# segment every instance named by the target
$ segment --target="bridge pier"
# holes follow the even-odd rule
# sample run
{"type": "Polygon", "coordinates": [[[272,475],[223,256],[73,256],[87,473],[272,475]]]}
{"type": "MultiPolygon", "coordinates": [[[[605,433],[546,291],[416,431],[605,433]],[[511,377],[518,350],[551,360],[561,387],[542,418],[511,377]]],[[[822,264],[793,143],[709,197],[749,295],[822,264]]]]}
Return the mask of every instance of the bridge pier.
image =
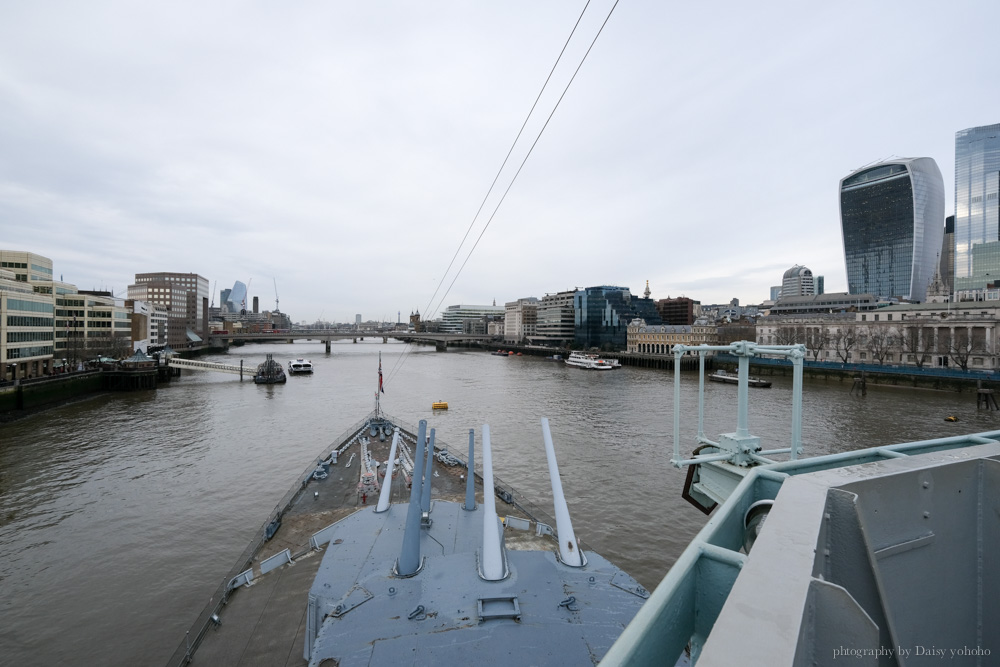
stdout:
{"type": "Polygon", "coordinates": [[[330,355],[331,351],[331,340],[328,338],[325,342],[325,353],[330,355]]]}
{"type": "Polygon", "coordinates": [[[436,352],[447,352],[447,341],[435,341],[436,352]]]}
{"type": "Polygon", "coordinates": [[[388,340],[388,337],[383,336],[382,340],[383,344],[386,344],[388,340]]]}
{"type": "Polygon", "coordinates": [[[353,338],[353,343],[356,344],[357,344],[358,340],[358,338],[356,337],[353,338]]]}

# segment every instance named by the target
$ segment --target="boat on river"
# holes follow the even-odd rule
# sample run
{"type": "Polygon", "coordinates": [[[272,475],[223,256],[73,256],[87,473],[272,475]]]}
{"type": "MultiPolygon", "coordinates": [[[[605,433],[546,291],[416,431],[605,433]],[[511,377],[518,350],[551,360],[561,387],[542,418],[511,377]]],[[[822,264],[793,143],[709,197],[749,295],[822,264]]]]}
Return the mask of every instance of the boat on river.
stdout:
{"type": "MultiPolygon", "coordinates": [[[[708,376],[709,381],[731,384],[739,384],[739,379],[737,375],[730,373],[723,369],[721,369],[708,376]]],[[[768,388],[772,386],[772,382],[767,380],[763,380],[759,378],[748,377],[748,387],[768,388]]]]}
{"type": "Polygon", "coordinates": [[[538,509],[493,474],[493,445],[488,424],[470,433],[467,458],[445,447],[425,420],[414,429],[383,412],[378,402],[374,411],[336,440],[302,474],[225,579],[169,664],[296,664],[295,655],[308,665],[392,665],[413,663],[416,655],[422,664],[592,664],[605,653],[650,594],[634,579],[576,537],[562,489],[549,422],[542,418],[541,427],[553,488],[554,519],[538,509]],[[482,465],[480,473],[474,464],[477,435],[482,465]],[[360,469],[343,466],[356,456],[361,460],[360,469]],[[392,433],[391,443],[374,436],[392,433]]]}
{"type": "Polygon", "coordinates": [[[311,361],[300,358],[288,361],[288,369],[290,375],[311,374],[313,373],[313,366],[311,361]]]}
{"type": "Polygon", "coordinates": [[[255,384],[274,384],[285,383],[287,378],[281,364],[273,360],[273,354],[267,354],[266,360],[257,367],[253,380],[255,384]]]}
{"type": "MultiPolygon", "coordinates": [[[[698,432],[691,455],[680,453],[680,363],[675,363],[673,464],[688,471],[683,497],[711,517],[650,596],[634,579],[576,539],[562,492],[549,425],[542,419],[542,433],[551,473],[555,519],[550,519],[493,475],[490,426],[481,427],[482,474],[476,473],[473,430],[468,458],[443,450],[425,421],[414,430],[376,408],[308,466],[220,587],[171,662],[223,663],[288,664],[288,656],[301,651],[303,665],[380,665],[419,662],[433,664],[771,665],[832,664],[841,656],[867,664],[914,664],[899,658],[898,647],[955,646],[965,664],[986,664],[1000,649],[996,634],[983,631],[1000,623],[1000,579],[983,565],[982,554],[1000,550],[1000,431],[896,444],[803,459],[801,410],[803,346],[764,346],[744,341],[726,346],[675,346],[676,361],[687,352],[723,351],[737,357],[744,372],[753,355],[785,356],[793,363],[791,438],[770,448],[748,431],[748,382],[739,386],[736,429],[710,439],[704,432],[704,393],[699,401],[698,432]],[[358,472],[336,469],[346,453],[362,458],[361,474],[369,476],[363,499],[358,472]],[[392,432],[391,446],[373,436],[392,432]]],[[[704,387],[704,355],[700,355],[699,386],[704,387]]]]}
{"type": "MultiPolygon", "coordinates": [[[[1000,550],[1000,513],[989,509],[1000,506],[1000,431],[882,446],[802,459],[802,385],[804,345],[766,346],[744,341],[725,346],[674,346],[675,362],[685,353],[720,351],[737,356],[743,378],[754,355],[785,356],[793,365],[791,440],[769,449],[748,430],[748,382],[739,387],[736,431],[709,439],[704,432],[704,394],[699,401],[698,430],[692,455],[682,454],[680,446],[680,363],[675,363],[673,465],[688,469],[683,497],[705,513],[715,512],[603,659],[601,665],[672,665],[683,659],[700,666],[838,664],[841,658],[868,665],[928,664],[944,657],[971,665],[993,664],[1000,648],[996,633],[982,631],[1000,624],[1000,579],[979,568],[983,552],[1000,550]],[[949,647],[931,654],[929,647],[949,647]]],[[[703,387],[705,368],[702,353],[699,385],[703,387]]]]}
{"type": "Polygon", "coordinates": [[[565,360],[566,365],[581,368],[588,370],[612,370],[620,367],[620,363],[616,360],[607,360],[600,357],[596,354],[579,352],[572,352],[569,357],[565,360]]]}

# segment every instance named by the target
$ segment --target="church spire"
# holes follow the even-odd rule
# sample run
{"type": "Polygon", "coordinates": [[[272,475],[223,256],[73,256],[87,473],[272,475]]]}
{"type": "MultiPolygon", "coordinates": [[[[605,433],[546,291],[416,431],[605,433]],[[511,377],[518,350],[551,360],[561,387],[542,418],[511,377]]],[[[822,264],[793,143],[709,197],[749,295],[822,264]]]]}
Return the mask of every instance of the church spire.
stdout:
{"type": "Polygon", "coordinates": [[[649,299],[651,294],[651,291],[649,285],[648,279],[647,278],[646,285],[644,292],[644,298],[649,299]]]}

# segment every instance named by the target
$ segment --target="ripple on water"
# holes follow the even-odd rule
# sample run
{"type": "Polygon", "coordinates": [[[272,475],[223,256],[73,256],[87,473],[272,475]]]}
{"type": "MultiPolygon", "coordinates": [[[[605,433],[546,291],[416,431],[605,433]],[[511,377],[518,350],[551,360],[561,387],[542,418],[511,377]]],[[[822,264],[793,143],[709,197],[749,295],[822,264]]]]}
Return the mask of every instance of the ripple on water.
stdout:
{"type": "MultiPolygon", "coordinates": [[[[205,360],[244,360],[251,369],[270,351],[279,359],[310,357],[317,370],[311,378],[290,378],[284,386],[259,387],[227,375],[190,374],[154,392],[97,398],[0,426],[0,639],[9,663],[163,664],[254,533],[308,462],[372,408],[380,350],[387,383],[381,404],[386,412],[414,425],[424,418],[437,430],[437,441],[465,453],[469,429],[491,424],[497,475],[551,514],[551,495],[539,419],[549,417],[575,530],[580,538],[652,589],[705,521],[705,516],[679,499],[685,473],[671,467],[673,402],[672,375],[656,370],[627,368],[608,373],[591,373],[530,357],[501,358],[476,352],[417,349],[398,365],[404,345],[334,343],[332,355],[324,355],[322,343],[246,346],[205,360]],[[431,401],[448,400],[450,410],[433,414],[431,401]]],[[[843,383],[806,381],[803,436],[809,454],[997,428],[997,415],[976,412],[974,395],[877,388],[858,400],[843,383]],[[958,425],[942,421],[946,414],[958,415],[958,425]]],[[[773,388],[751,393],[750,428],[770,446],[788,442],[791,381],[776,377],[773,388]]],[[[706,432],[710,437],[735,430],[735,386],[709,384],[706,390],[706,432]]],[[[681,399],[683,453],[691,451],[697,426],[696,376],[684,375],[681,399]]]]}

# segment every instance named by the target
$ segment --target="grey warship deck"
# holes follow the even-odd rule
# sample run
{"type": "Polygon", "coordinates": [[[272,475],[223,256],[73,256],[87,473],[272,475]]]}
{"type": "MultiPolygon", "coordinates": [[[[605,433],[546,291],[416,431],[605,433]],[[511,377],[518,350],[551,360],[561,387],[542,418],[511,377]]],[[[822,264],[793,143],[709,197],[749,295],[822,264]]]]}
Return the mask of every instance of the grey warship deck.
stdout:
{"type": "Polygon", "coordinates": [[[459,503],[439,501],[431,511],[432,525],[421,532],[422,569],[412,577],[393,577],[392,569],[402,543],[407,507],[397,504],[381,515],[368,511],[355,513],[337,525],[310,593],[309,632],[317,631],[309,665],[335,665],[462,664],[535,665],[594,664],[600,659],[645,601],[647,593],[629,576],[595,552],[586,552],[587,562],[584,567],[570,567],[560,562],[554,550],[507,549],[510,576],[500,581],[484,581],[477,573],[484,521],[481,509],[466,512],[459,503]]]}
{"type": "Polygon", "coordinates": [[[224,667],[287,666],[301,666],[306,664],[302,656],[302,649],[305,633],[305,598],[321,561],[321,553],[315,552],[296,561],[294,566],[285,566],[259,579],[253,586],[241,588],[232,598],[221,615],[222,624],[206,634],[190,664],[224,667]]]}
{"type": "MultiPolygon", "coordinates": [[[[290,493],[290,501],[281,512],[281,526],[273,538],[257,548],[249,567],[253,572],[252,585],[236,587],[227,594],[225,604],[216,611],[221,624],[209,623],[190,652],[190,664],[234,666],[279,665],[304,666],[309,592],[328,548],[336,550],[341,561],[359,567],[373,567],[374,550],[372,530],[385,534],[378,544],[388,561],[381,569],[390,570],[402,540],[401,528],[393,540],[388,537],[395,532],[394,522],[405,513],[410,490],[398,475],[394,478],[390,511],[374,514],[377,498],[369,496],[364,504],[357,492],[359,457],[347,468],[352,453],[360,451],[356,442],[340,455],[339,463],[332,465],[325,479],[302,478],[290,493]],[[310,543],[311,536],[335,523],[338,536],[345,532],[341,525],[367,522],[381,527],[368,529],[368,552],[361,546],[358,553],[345,557],[343,543],[330,546],[323,542],[317,550],[310,543]],[[287,549],[293,562],[262,574],[261,564],[287,549]]],[[[436,540],[451,540],[453,547],[438,547],[437,554],[452,553],[458,543],[467,553],[474,535],[482,536],[482,513],[456,509],[464,499],[466,467],[435,464],[433,475],[432,529],[420,539],[427,555],[436,540]],[[457,523],[464,527],[460,534],[454,531],[457,523]],[[452,534],[445,539],[446,525],[452,534]]],[[[553,537],[522,530],[508,530],[508,550],[555,549],[553,537]]],[[[384,461],[388,458],[390,442],[372,438],[367,444],[374,460],[384,461]]],[[[501,503],[505,515],[527,518],[516,506],[501,503]]],[[[482,484],[476,484],[477,503],[482,504],[482,484]]],[[[181,647],[177,664],[184,664],[187,660],[181,647]]],[[[192,629],[191,638],[195,639],[197,626],[192,629]]],[[[552,554],[537,555],[555,560],[552,554]]],[[[598,556],[594,562],[607,563],[598,556]]],[[[350,441],[346,436],[337,445],[350,441]]]]}

